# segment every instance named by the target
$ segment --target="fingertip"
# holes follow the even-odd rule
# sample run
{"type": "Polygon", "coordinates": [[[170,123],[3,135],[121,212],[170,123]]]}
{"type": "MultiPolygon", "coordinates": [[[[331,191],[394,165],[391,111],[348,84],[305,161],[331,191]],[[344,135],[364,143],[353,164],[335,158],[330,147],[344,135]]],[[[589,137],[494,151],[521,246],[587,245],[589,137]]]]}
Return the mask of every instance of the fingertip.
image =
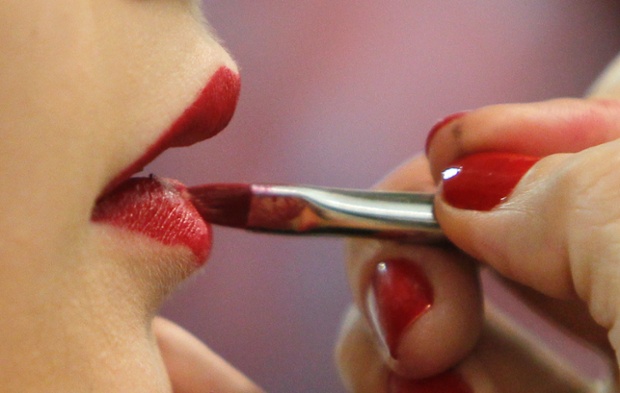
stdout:
{"type": "Polygon", "coordinates": [[[461,138],[464,121],[470,116],[470,111],[462,111],[446,117],[433,126],[427,137],[425,148],[425,153],[429,163],[430,174],[435,184],[441,183],[441,171],[458,156],[459,156],[462,144],[461,138]]]}
{"type": "Polygon", "coordinates": [[[425,152],[428,156],[431,147],[437,134],[445,128],[448,128],[454,125],[454,122],[460,118],[466,115],[469,111],[460,111],[449,115],[437,121],[428,133],[425,144],[425,152]]]}
{"type": "Polygon", "coordinates": [[[618,138],[620,131],[617,125],[620,120],[620,100],[604,99],[589,99],[560,98],[541,102],[489,105],[466,113],[434,130],[427,152],[432,174],[436,182],[441,181],[441,172],[452,163],[461,157],[476,153],[493,151],[516,152],[526,155],[540,157],[558,153],[571,153],[580,151],[618,138]]]}
{"type": "Polygon", "coordinates": [[[370,329],[357,307],[351,307],[347,313],[342,326],[335,351],[335,360],[342,380],[347,391],[363,393],[375,393],[384,392],[389,372],[387,368],[382,355],[379,351],[370,329]]]}
{"type": "Polygon", "coordinates": [[[482,303],[476,267],[472,260],[455,250],[445,250],[428,247],[396,247],[384,251],[369,264],[375,267],[366,286],[365,314],[375,334],[378,347],[382,349],[383,356],[390,368],[399,374],[409,378],[421,378],[436,374],[454,366],[474,347],[482,326],[482,303]]]}
{"type": "Polygon", "coordinates": [[[164,363],[168,372],[173,391],[177,393],[201,393],[207,391],[217,391],[223,393],[263,393],[263,391],[245,376],[212,351],[208,347],[186,330],[168,320],[157,317],[153,322],[153,331],[157,340],[164,363]]]}
{"type": "Polygon", "coordinates": [[[484,152],[467,156],[457,161],[442,171],[442,177],[441,194],[444,201],[454,207],[467,210],[489,211],[507,199],[520,180],[540,158],[531,156],[512,153],[494,152],[484,152]]]}
{"type": "Polygon", "coordinates": [[[480,167],[486,180],[477,179],[467,176],[458,181],[471,181],[459,195],[456,189],[451,190],[452,196],[445,193],[443,183],[435,200],[435,216],[447,238],[458,248],[475,259],[490,266],[505,277],[536,289],[550,296],[569,298],[575,294],[567,258],[564,227],[566,196],[550,191],[567,176],[558,176],[570,155],[558,154],[542,158],[515,155],[511,153],[479,153],[474,156],[494,155],[516,161],[516,169],[511,172],[509,163],[508,168],[498,169],[503,166],[494,164],[480,167]],[[501,194],[491,189],[496,179],[500,184],[501,194]],[[456,203],[453,197],[460,198],[456,203]]]}
{"type": "Polygon", "coordinates": [[[412,192],[425,192],[432,193],[436,191],[435,183],[430,174],[429,164],[427,158],[423,154],[419,154],[404,162],[384,177],[374,188],[380,190],[412,192]]]}
{"type": "Polygon", "coordinates": [[[429,280],[434,290],[434,303],[428,311],[406,329],[398,346],[397,357],[390,360],[392,369],[400,375],[410,378],[424,378],[444,372],[462,361],[475,346],[481,334],[483,322],[483,307],[476,266],[471,259],[457,251],[432,250],[426,262],[426,266],[433,264],[432,269],[428,269],[429,280]]]}

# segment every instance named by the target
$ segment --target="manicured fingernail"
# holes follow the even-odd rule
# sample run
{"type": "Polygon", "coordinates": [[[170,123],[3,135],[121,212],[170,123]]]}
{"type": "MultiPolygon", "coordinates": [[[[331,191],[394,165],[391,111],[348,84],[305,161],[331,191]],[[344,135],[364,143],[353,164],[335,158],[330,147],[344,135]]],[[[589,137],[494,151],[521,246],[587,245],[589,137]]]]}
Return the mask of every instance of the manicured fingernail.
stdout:
{"type": "Polygon", "coordinates": [[[540,158],[510,153],[503,153],[492,152],[488,153],[479,153],[467,156],[457,161],[442,172],[442,197],[449,204],[457,208],[481,211],[489,211],[506,200],[525,173],[537,162],[540,158]]]}
{"type": "Polygon", "coordinates": [[[388,393],[473,393],[472,389],[463,379],[460,375],[450,371],[448,371],[437,376],[426,379],[413,381],[404,379],[393,374],[390,377],[388,388],[388,393]]]}
{"type": "Polygon", "coordinates": [[[433,300],[433,293],[432,288],[424,273],[414,262],[404,259],[391,259],[378,263],[375,269],[367,295],[367,307],[375,330],[393,358],[397,359],[397,351],[401,338],[407,327],[431,307],[433,300]]]}
{"type": "Polygon", "coordinates": [[[462,112],[457,112],[447,116],[445,118],[441,119],[433,126],[428,135],[426,141],[425,146],[425,150],[426,154],[428,154],[431,143],[433,139],[438,132],[438,131],[442,129],[452,122],[462,117],[470,111],[460,111],[462,112]]]}

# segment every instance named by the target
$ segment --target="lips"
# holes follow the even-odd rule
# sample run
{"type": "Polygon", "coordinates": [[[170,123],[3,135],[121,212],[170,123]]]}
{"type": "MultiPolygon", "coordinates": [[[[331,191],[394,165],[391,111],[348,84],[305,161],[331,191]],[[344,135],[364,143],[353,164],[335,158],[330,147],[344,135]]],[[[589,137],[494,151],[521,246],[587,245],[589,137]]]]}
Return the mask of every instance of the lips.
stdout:
{"type": "Polygon", "coordinates": [[[93,222],[106,223],[132,232],[139,233],[166,245],[174,246],[178,245],[188,247],[196,257],[197,265],[205,261],[211,247],[211,232],[209,224],[204,221],[193,206],[183,195],[185,186],[174,180],[153,177],[145,178],[129,178],[170,147],[187,146],[214,136],[226,127],[233,115],[240,91],[240,83],[238,75],[227,67],[221,67],[215,73],[195,100],[157,141],[151,145],[143,155],[116,176],[104,190],[95,207],[91,218],[93,222]]]}

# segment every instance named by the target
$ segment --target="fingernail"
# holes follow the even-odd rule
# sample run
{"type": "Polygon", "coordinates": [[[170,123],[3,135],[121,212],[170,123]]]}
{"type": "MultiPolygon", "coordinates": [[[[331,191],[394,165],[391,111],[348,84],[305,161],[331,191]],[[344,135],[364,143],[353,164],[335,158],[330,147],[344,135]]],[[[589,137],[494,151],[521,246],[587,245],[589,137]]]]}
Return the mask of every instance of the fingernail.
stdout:
{"type": "Polygon", "coordinates": [[[442,172],[442,197],[449,204],[457,208],[481,211],[488,211],[505,201],[523,176],[540,158],[510,153],[503,153],[491,152],[489,153],[479,153],[467,156],[457,161],[442,172]]]}
{"type": "Polygon", "coordinates": [[[371,320],[375,330],[393,358],[396,359],[398,346],[404,332],[411,324],[431,307],[433,300],[433,293],[432,288],[424,273],[414,262],[404,259],[389,259],[381,262],[376,266],[367,295],[367,305],[371,320]]]}
{"type": "Polygon", "coordinates": [[[438,131],[442,129],[450,123],[462,117],[470,111],[460,111],[462,112],[457,112],[447,116],[445,118],[441,119],[433,126],[428,135],[426,141],[425,146],[425,150],[426,154],[428,154],[431,143],[433,139],[438,132],[438,131]]]}
{"type": "Polygon", "coordinates": [[[452,371],[448,371],[437,376],[426,379],[413,381],[414,380],[406,380],[394,374],[391,374],[388,385],[388,393],[473,393],[473,391],[460,375],[452,371]]]}

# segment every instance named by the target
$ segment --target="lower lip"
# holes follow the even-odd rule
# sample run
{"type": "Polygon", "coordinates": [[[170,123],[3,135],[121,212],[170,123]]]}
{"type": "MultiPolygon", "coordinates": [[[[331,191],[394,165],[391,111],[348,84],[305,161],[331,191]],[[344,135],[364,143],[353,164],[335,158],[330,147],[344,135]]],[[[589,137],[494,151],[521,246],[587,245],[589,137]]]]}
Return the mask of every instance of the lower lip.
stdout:
{"type": "Polygon", "coordinates": [[[98,203],[93,212],[92,221],[110,224],[116,227],[141,234],[168,246],[184,246],[190,249],[195,257],[197,266],[203,264],[206,260],[210,251],[212,242],[211,228],[201,217],[199,213],[184,195],[185,186],[173,180],[150,178],[133,178],[126,181],[98,203]]]}

